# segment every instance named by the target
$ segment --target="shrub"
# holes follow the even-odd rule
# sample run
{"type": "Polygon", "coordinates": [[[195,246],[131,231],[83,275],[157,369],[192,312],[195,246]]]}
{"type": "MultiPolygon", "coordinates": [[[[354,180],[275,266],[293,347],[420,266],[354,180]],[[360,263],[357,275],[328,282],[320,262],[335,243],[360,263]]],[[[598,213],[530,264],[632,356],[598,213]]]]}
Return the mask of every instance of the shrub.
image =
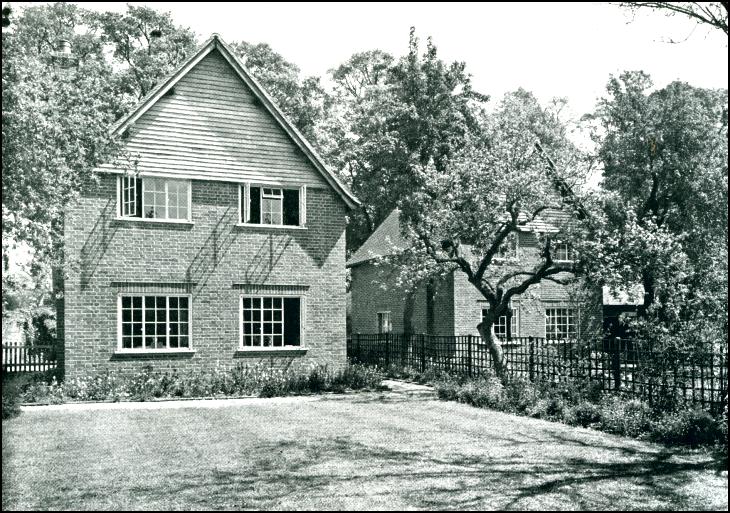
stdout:
{"type": "Polygon", "coordinates": [[[525,413],[529,408],[533,407],[538,399],[538,391],[534,384],[527,379],[520,377],[509,381],[505,387],[505,401],[508,410],[518,413],[525,413]]]}
{"type": "Polygon", "coordinates": [[[526,410],[527,414],[533,417],[550,420],[562,420],[564,415],[565,404],[559,396],[549,396],[540,398],[526,410]]]}
{"type": "Polygon", "coordinates": [[[21,391],[18,383],[14,383],[9,380],[7,382],[3,382],[2,389],[2,418],[3,420],[15,417],[20,414],[20,399],[21,391]]]}
{"type": "Polygon", "coordinates": [[[634,399],[628,400],[615,396],[610,396],[605,398],[601,403],[601,417],[600,428],[605,431],[626,436],[637,437],[644,435],[650,431],[653,414],[651,407],[647,404],[641,401],[634,399]]]}
{"type": "Polygon", "coordinates": [[[651,423],[651,439],[671,445],[680,444],[694,446],[711,444],[719,440],[722,435],[716,421],[708,412],[698,409],[691,409],[675,412],[668,412],[651,423]]]}
{"type": "Polygon", "coordinates": [[[574,406],[569,408],[565,412],[564,418],[565,422],[571,425],[576,425],[584,427],[591,427],[599,425],[601,421],[601,409],[599,405],[586,401],[584,401],[574,406]]]}

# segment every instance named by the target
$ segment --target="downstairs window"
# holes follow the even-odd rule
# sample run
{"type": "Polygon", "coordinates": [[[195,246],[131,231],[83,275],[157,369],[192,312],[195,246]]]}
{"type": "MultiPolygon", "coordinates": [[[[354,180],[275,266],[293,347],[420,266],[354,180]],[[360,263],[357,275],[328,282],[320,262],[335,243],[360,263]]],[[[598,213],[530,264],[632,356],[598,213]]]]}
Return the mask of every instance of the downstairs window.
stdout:
{"type": "Polygon", "coordinates": [[[241,297],[240,311],[241,327],[241,349],[266,348],[301,347],[302,343],[301,329],[302,319],[302,299],[297,297],[265,296],[255,297],[241,297]]]}
{"type": "Polygon", "coordinates": [[[122,295],[119,300],[120,348],[140,350],[190,349],[190,300],[188,296],[172,295],[122,295]]]}

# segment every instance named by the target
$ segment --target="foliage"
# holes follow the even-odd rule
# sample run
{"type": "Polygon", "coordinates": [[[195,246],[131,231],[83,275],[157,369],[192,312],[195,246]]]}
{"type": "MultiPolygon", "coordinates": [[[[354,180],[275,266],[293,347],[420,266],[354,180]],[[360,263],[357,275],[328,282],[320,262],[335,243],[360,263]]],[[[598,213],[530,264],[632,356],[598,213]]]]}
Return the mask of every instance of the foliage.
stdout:
{"type": "Polygon", "coordinates": [[[677,406],[670,410],[663,410],[663,403],[649,404],[637,399],[627,399],[617,395],[603,394],[596,384],[583,380],[567,380],[561,383],[541,382],[534,383],[522,378],[509,379],[506,383],[489,374],[470,379],[463,376],[443,374],[432,382],[439,398],[487,408],[596,429],[620,435],[652,440],[670,445],[709,446],[717,443],[722,451],[727,451],[727,414],[714,418],[705,410],[677,406]]]}
{"type": "Polygon", "coordinates": [[[232,369],[214,369],[210,371],[190,371],[180,372],[173,370],[157,371],[150,364],[135,373],[124,375],[106,371],[98,374],[73,378],[60,383],[54,378],[50,381],[37,381],[20,387],[20,397],[24,402],[59,403],[70,401],[116,401],[127,400],[146,401],[160,398],[252,396],[269,397],[329,392],[343,392],[348,389],[355,390],[379,388],[382,377],[378,371],[364,366],[352,365],[336,372],[323,367],[314,367],[307,372],[276,369],[260,364],[253,366],[238,366],[232,369]]]}
{"type": "Polygon", "coordinates": [[[644,8],[654,10],[663,13],[668,16],[680,15],[685,16],[699,24],[719,29],[728,35],[728,2],[663,2],[621,2],[621,5],[630,9],[635,10],[644,8]]]}
{"type": "Polygon", "coordinates": [[[596,282],[616,286],[640,282],[644,289],[643,321],[635,328],[641,337],[665,342],[689,338],[690,333],[715,328],[711,339],[727,338],[727,91],[696,88],[679,81],[650,93],[651,78],[642,72],[626,72],[609,80],[606,97],[600,100],[592,119],[597,122],[593,135],[598,147],[598,158],[604,168],[603,224],[588,245],[593,258],[591,271],[596,282]]]}
{"type": "Polygon", "coordinates": [[[474,92],[464,63],[447,64],[438,57],[437,48],[429,37],[424,54],[420,55],[419,40],[411,27],[408,54],[400,59],[378,50],[357,53],[330,73],[335,84],[338,113],[328,127],[333,144],[327,153],[330,164],[341,172],[344,179],[363,203],[363,208],[354,214],[348,234],[348,247],[356,249],[396,206],[400,197],[417,185],[416,169],[430,162],[439,170],[443,169],[451,155],[465,144],[467,138],[480,132],[479,120],[486,97],[474,92]]]}

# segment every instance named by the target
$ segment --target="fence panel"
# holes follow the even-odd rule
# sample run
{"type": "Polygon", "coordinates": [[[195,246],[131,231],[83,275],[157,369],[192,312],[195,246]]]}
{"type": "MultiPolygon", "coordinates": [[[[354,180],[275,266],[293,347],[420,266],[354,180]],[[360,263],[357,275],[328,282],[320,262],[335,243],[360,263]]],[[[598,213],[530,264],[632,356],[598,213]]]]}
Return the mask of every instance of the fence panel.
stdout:
{"type": "Polygon", "coordinates": [[[3,373],[15,373],[47,371],[57,368],[57,347],[53,345],[10,345],[2,344],[2,367],[3,373]]]}
{"type": "MultiPolygon", "coordinates": [[[[550,340],[534,337],[517,337],[501,341],[508,375],[532,380],[544,380],[558,382],[577,378],[598,381],[604,390],[642,399],[654,403],[658,401],[672,401],[699,405],[716,413],[722,411],[727,403],[727,351],[724,347],[704,352],[656,352],[644,341],[615,339],[599,339],[588,342],[569,340],[550,340]]],[[[481,337],[470,336],[440,336],[424,334],[355,334],[347,340],[347,354],[351,362],[386,367],[410,367],[421,371],[438,370],[471,376],[483,375],[493,368],[492,357],[481,337]]],[[[4,351],[3,368],[6,360],[4,351]]]]}

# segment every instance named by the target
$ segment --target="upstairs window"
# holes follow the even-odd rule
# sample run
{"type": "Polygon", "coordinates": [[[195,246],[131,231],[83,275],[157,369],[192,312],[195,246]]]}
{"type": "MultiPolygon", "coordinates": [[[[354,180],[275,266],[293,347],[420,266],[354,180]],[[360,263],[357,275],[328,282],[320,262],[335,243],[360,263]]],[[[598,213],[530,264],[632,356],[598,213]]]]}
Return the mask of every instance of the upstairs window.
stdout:
{"type": "Polygon", "coordinates": [[[122,176],[120,182],[120,213],[121,217],[173,220],[190,220],[190,200],[190,180],[177,180],[162,178],[127,176],[122,176]]]}
{"type": "Polygon", "coordinates": [[[240,200],[241,223],[277,226],[303,226],[306,222],[306,187],[296,188],[267,187],[247,184],[240,188],[240,200]]]}
{"type": "Polygon", "coordinates": [[[570,244],[562,242],[557,242],[554,247],[553,254],[553,260],[556,262],[573,262],[575,259],[575,253],[572,246],[570,244]]]}

